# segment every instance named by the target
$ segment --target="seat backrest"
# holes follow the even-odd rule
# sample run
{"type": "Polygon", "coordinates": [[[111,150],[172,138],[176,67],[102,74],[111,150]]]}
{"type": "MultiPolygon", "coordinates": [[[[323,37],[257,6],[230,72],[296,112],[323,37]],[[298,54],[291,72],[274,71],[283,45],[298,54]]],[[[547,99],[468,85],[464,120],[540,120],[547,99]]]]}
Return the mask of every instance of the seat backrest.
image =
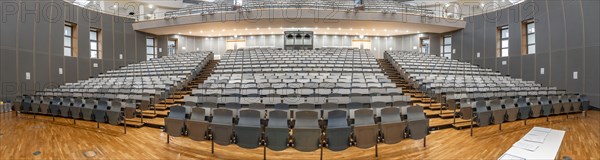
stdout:
{"type": "Polygon", "coordinates": [[[273,128],[288,128],[287,119],[288,121],[288,115],[287,111],[279,110],[271,110],[273,111],[269,111],[268,116],[269,121],[268,122],[268,127],[273,128]]]}
{"type": "Polygon", "coordinates": [[[515,106],[514,99],[510,98],[506,98],[505,100],[504,98],[504,103],[503,103],[506,109],[507,108],[511,108],[515,106]]]}
{"type": "Polygon", "coordinates": [[[82,99],[77,98],[76,100],[75,98],[74,105],[72,105],[76,107],[80,107],[84,104],[83,103],[82,99]]]}
{"type": "Polygon", "coordinates": [[[476,110],[477,112],[481,112],[488,111],[487,108],[486,101],[484,100],[479,100],[481,101],[477,101],[475,105],[476,106],[476,110]]]}
{"type": "Polygon", "coordinates": [[[289,110],[289,105],[285,103],[278,103],[274,105],[274,108],[280,110],[289,110]]]}
{"type": "Polygon", "coordinates": [[[298,109],[305,110],[310,110],[315,109],[315,105],[311,103],[302,103],[298,105],[298,109]]]}
{"type": "Polygon", "coordinates": [[[328,116],[327,122],[327,126],[328,128],[337,127],[346,127],[350,124],[348,124],[347,116],[348,118],[347,111],[345,110],[341,110],[337,109],[332,111],[327,112],[328,116]]]}
{"type": "Polygon", "coordinates": [[[178,106],[174,106],[170,107],[170,111],[168,117],[169,118],[183,120],[185,119],[186,110],[185,107],[177,105],[178,106]]]}
{"type": "Polygon", "coordinates": [[[364,109],[359,109],[354,111],[355,117],[354,125],[368,125],[375,124],[374,118],[373,115],[373,110],[366,108],[364,109]]]}
{"type": "Polygon", "coordinates": [[[321,104],[321,108],[324,110],[331,110],[336,109],[340,106],[336,103],[326,103],[322,105],[321,104]]]}
{"type": "Polygon", "coordinates": [[[499,99],[495,99],[491,101],[490,102],[490,108],[493,110],[502,110],[502,104],[500,100],[499,99]]]}
{"type": "Polygon", "coordinates": [[[398,122],[402,121],[402,119],[400,113],[400,108],[396,108],[394,107],[392,108],[383,108],[381,111],[381,122],[384,123],[398,122]]]}
{"type": "Polygon", "coordinates": [[[219,108],[213,110],[213,118],[211,123],[220,124],[226,124],[224,125],[232,124],[233,122],[233,111],[228,109],[219,108]]]}
{"type": "Polygon", "coordinates": [[[263,110],[265,109],[265,105],[261,103],[251,103],[250,105],[249,103],[249,108],[252,109],[263,109],[263,110]]]}
{"type": "Polygon", "coordinates": [[[317,128],[319,127],[318,118],[319,120],[318,114],[316,111],[308,110],[302,110],[304,111],[299,111],[295,112],[295,123],[294,127],[297,128],[317,128]]]}
{"type": "Polygon", "coordinates": [[[205,121],[205,115],[206,110],[204,108],[198,107],[194,107],[193,109],[192,107],[192,111],[191,115],[190,120],[199,121],[205,121]]]}
{"type": "Polygon", "coordinates": [[[524,107],[528,106],[527,101],[528,100],[524,97],[520,97],[522,98],[518,98],[517,101],[517,106],[520,107],[524,107]]]}
{"type": "Polygon", "coordinates": [[[229,102],[225,104],[225,108],[237,110],[237,109],[241,109],[241,104],[236,102],[229,102]]]}
{"type": "Polygon", "coordinates": [[[408,106],[406,113],[407,111],[407,120],[411,121],[414,120],[419,120],[426,119],[425,115],[424,114],[423,107],[419,106],[410,106],[409,108],[408,106]]]}
{"type": "Polygon", "coordinates": [[[239,110],[239,120],[238,125],[241,126],[252,126],[257,127],[261,126],[261,112],[256,110],[249,109],[239,110]]]}

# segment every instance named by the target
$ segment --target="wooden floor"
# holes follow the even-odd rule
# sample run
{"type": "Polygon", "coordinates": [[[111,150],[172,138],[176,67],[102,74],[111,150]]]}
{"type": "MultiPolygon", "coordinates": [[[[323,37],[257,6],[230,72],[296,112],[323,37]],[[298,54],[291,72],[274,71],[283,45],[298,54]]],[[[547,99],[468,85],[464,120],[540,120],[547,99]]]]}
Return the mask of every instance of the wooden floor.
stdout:
{"type": "MultiPolygon", "coordinates": [[[[127,128],[127,134],[123,134],[123,127],[101,124],[100,129],[96,129],[96,123],[85,121],[78,121],[76,125],[72,124],[72,120],[59,118],[53,123],[51,117],[39,116],[34,119],[32,115],[21,115],[17,117],[12,113],[0,114],[0,159],[86,159],[85,152],[94,151],[97,159],[262,159],[263,153],[262,148],[252,149],[242,149],[235,145],[223,146],[215,145],[215,153],[213,157],[210,152],[210,141],[194,141],[186,137],[173,138],[170,144],[166,144],[166,135],[158,129],[148,127],[138,128],[127,128]],[[39,150],[38,156],[33,154],[39,150]]],[[[404,140],[397,144],[391,145],[379,144],[379,159],[496,159],[534,126],[539,126],[567,130],[558,157],[568,156],[574,159],[600,159],[600,111],[589,111],[587,117],[581,117],[581,114],[571,115],[569,120],[564,116],[551,117],[551,122],[545,122],[545,118],[529,120],[527,126],[523,126],[523,121],[507,123],[502,126],[503,130],[499,131],[497,125],[493,126],[475,128],[475,136],[471,138],[468,129],[459,130],[449,129],[434,131],[427,137],[427,147],[422,147],[422,140],[404,140]]],[[[335,152],[324,149],[324,159],[375,159],[375,149],[359,149],[354,146],[344,151],[335,152]]],[[[267,159],[319,159],[319,152],[300,152],[292,148],[279,152],[267,151],[267,159]]]]}

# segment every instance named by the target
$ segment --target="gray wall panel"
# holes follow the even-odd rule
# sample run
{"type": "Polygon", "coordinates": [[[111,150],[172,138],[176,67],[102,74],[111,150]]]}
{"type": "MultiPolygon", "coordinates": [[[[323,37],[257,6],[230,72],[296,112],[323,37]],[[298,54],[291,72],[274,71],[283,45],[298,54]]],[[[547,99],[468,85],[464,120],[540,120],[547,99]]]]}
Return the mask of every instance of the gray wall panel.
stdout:
{"type": "Polygon", "coordinates": [[[566,77],[565,78],[566,59],[566,55],[564,52],[560,51],[558,52],[554,52],[551,54],[550,67],[550,86],[554,86],[559,88],[560,89],[566,89],[565,85],[565,81],[566,77]]]}
{"type": "Polygon", "coordinates": [[[549,81],[550,75],[549,77],[550,69],[550,58],[549,54],[537,54],[536,61],[536,67],[535,71],[536,77],[536,81],[537,83],[541,83],[544,86],[549,86],[549,81]],[[544,68],[544,74],[541,74],[540,70],[542,69],[540,68],[544,68]]]}
{"type": "Polygon", "coordinates": [[[78,79],[88,79],[91,75],[91,70],[90,72],[91,64],[93,63],[89,62],[92,60],[85,58],[78,58],[78,79]]]}
{"type": "MultiPolygon", "coordinates": [[[[77,58],[71,57],[64,57],[65,61],[64,66],[65,66],[64,70],[65,78],[65,82],[68,83],[72,83],[77,81],[79,77],[78,76],[79,68],[78,70],[77,58]]],[[[83,69],[88,69],[86,68],[85,68],[83,69]]]]}
{"type": "Polygon", "coordinates": [[[112,59],[114,54],[114,49],[113,22],[113,16],[109,15],[104,15],[103,13],[102,18],[102,30],[101,32],[103,41],[102,45],[103,53],[102,58],[105,59],[112,59]]]}
{"type": "Polygon", "coordinates": [[[47,55],[36,54],[35,57],[35,61],[36,61],[34,65],[35,67],[35,72],[31,74],[35,74],[35,78],[36,90],[44,89],[48,84],[50,81],[50,68],[47,66],[51,65],[49,63],[49,56],[47,55]]]}
{"type": "Polygon", "coordinates": [[[520,62],[522,66],[521,65],[522,78],[525,80],[529,80],[531,81],[536,80],[536,73],[539,72],[536,65],[536,55],[525,55],[523,56],[522,57],[522,61],[520,62]]]}
{"type": "Polygon", "coordinates": [[[565,84],[567,90],[574,92],[583,92],[583,83],[584,83],[583,79],[585,79],[580,75],[585,75],[583,66],[584,67],[582,62],[584,61],[583,56],[584,55],[583,48],[578,48],[580,49],[573,49],[568,51],[566,57],[567,62],[566,65],[565,75],[566,79],[565,84]],[[574,79],[573,74],[573,72],[577,72],[578,76],[577,79],[574,79]]]}
{"type": "Polygon", "coordinates": [[[0,69],[1,71],[3,76],[0,76],[0,79],[2,87],[2,92],[1,94],[3,99],[6,96],[15,96],[19,94],[17,84],[18,80],[17,79],[19,78],[17,72],[17,68],[14,66],[17,66],[17,56],[15,51],[2,49],[0,53],[1,58],[0,59],[0,69]]]}
{"type": "MultiPolygon", "coordinates": [[[[551,53],[561,50],[565,51],[564,50],[566,46],[565,47],[566,44],[564,40],[566,37],[565,24],[563,11],[562,2],[560,1],[547,1],[548,5],[549,14],[550,20],[549,18],[550,29],[548,33],[550,34],[550,49],[551,53]]],[[[542,34],[544,33],[543,31],[542,34]]]]}
{"type": "Polygon", "coordinates": [[[510,76],[516,78],[520,78],[522,77],[521,72],[521,57],[519,56],[512,56],[508,58],[509,60],[507,65],[508,65],[509,72],[508,72],[510,76]]]}
{"type": "Polygon", "coordinates": [[[90,29],[89,20],[87,20],[87,15],[83,12],[81,8],[77,7],[78,9],[78,13],[82,13],[78,15],[79,23],[77,23],[78,37],[78,58],[84,58],[89,59],[90,57],[90,29]]]}
{"type": "Polygon", "coordinates": [[[590,95],[594,95],[597,99],[592,99],[592,102],[594,106],[600,106],[599,101],[598,101],[600,97],[600,82],[600,68],[600,55],[600,48],[599,46],[595,46],[593,47],[587,47],[585,53],[585,72],[586,74],[584,75],[585,79],[585,84],[584,89],[586,94],[590,95]]]}
{"type": "Polygon", "coordinates": [[[64,79],[65,71],[63,56],[59,56],[53,55],[51,56],[50,57],[50,74],[51,78],[50,82],[51,82],[55,85],[61,84],[64,83],[64,79]],[[61,74],[60,75],[59,70],[61,67],[63,71],[63,74],[61,74]]]}
{"type": "Polygon", "coordinates": [[[546,6],[546,1],[534,1],[535,5],[539,8],[539,11],[534,15],[536,24],[536,32],[540,34],[536,34],[536,54],[541,54],[545,53],[547,54],[549,53],[550,43],[549,38],[550,40],[549,27],[548,13],[546,6]]]}
{"type": "Polygon", "coordinates": [[[34,61],[34,54],[30,52],[24,51],[19,51],[18,58],[18,68],[17,75],[19,76],[18,78],[19,84],[20,82],[19,88],[21,94],[31,94],[35,88],[34,83],[36,75],[35,74],[35,69],[33,65],[34,61]],[[30,75],[30,79],[28,80],[26,79],[26,75],[27,71],[30,75]]]}

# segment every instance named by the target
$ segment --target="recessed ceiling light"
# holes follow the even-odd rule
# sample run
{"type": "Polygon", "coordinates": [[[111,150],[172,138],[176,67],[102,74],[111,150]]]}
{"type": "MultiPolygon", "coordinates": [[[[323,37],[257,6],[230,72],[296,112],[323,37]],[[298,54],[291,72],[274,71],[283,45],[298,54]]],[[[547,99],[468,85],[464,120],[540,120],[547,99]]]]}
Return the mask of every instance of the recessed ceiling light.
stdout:
{"type": "Polygon", "coordinates": [[[271,27],[268,27],[268,30],[271,30],[271,27]]]}
{"type": "Polygon", "coordinates": [[[257,27],[256,30],[259,30],[261,28],[257,27]]]}
{"type": "Polygon", "coordinates": [[[153,6],[154,5],[150,4],[149,3],[148,8],[153,8],[153,6]]]}
{"type": "Polygon", "coordinates": [[[178,32],[178,34],[181,34],[181,32],[178,32]]]}

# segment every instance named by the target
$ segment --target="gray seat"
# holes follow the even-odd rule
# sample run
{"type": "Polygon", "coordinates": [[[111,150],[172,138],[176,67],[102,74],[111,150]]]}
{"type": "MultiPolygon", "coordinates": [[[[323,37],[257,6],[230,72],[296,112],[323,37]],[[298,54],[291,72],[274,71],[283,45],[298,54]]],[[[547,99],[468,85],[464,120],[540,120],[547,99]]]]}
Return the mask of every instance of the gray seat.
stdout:
{"type": "MultiPolygon", "coordinates": [[[[541,117],[542,107],[539,103],[537,97],[530,97],[526,99],[529,101],[529,106],[531,106],[531,117],[541,117]]],[[[517,105],[522,105],[520,101],[521,100],[518,100],[517,105]]]]}
{"type": "MultiPolygon", "coordinates": [[[[39,113],[44,114],[50,114],[50,107],[55,100],[53,99],[48,98],[50,97],[44,97],[46,98],[41,98],[41,101],[38,102],[42,102],[39,105],[39,113]]],[[[32,112],[36,113],[35,112],[35,107],[36,106],[32,107],[32,112]]]]}
{"type": "Polygon", "coordinates": [[[191,119],[186,120],[185,123],[186,128],[188,136],[193,140],[197,141],[201,141],[206,139],[208,136],[209,124],[210,123],[206,121],[206,112],[205,108],[197,107],[193,108],[192,107],[192,112],[190,118],[191,119]]]}
{"type": "Polygon", "coordinates": [[[289,141],[289,129],[287,119],[288,121],[288,113],[284,111],[280,110],[273,110],[268,113],[268,122],[265,128],[265,139],[266,145],[269,149],[277,151],[281,151],[287,148],[289,141]]]}
{"type": "Polygon", "coordinates": [[[31,96],[24,96],[22,102],[21,106],[21,110],[19,111],[26,112],[30,112],[32,107],[32,104],[34,100],[31,96]]]}
{"type": "Polygon", "coordinates": [[[136,106],[134,103],[130,102],[122,102],[122,106],[124,109],[124,117],[127,119],[135,118],[136,106]]]}
{"type": "Polygon", "coordinates": [[[500,124],[504,122],[506,115],[507,111],[502,108],[502,104],[500,100],[499,99],[495,99],[490,102],[490,106],[492,114],[492,123],[495,124],[500,124]]]}
{"type": "Polygon", "coordinates": [[[99,100],[97,106],[94,110],[93,108],[93,114],[96,122],[98,122],[102,123],[107,122],[107,118],[108,102],[105,100],[99,100]]]}
{"type": "Polygon", "coordinates": [[[262,129],[261,120],[262,116],[260,111],[249,109],[244,109],[239,111],[239,123],[234,127],[237,145],[243,148],[251,149],[259,147],[261,140],[262,129]]]}
{"type": "Polygon", "coordinates": [[[304,111],[295,112],[295,122],[293,130],[293,135],[292,135],[294,147],[295,148],[300,151],[307,152],[317,150],[320,146],[321,142],[321,129],[319,126],[318,118],[318,113],[315,111],[302,110],[304,111]]]}
{"type": "Polygon", "coordinates": [[[60,115],[63,117],[70,117],[69,112],[69,110],[73,104],[71,98],[63,98],[62,102],[59,108],[60,110],[60,115]]]}
{"type": "Polygon", "coordinates": [[[69,109],[69,111],[72,113],[70,114],[72,118],[77,118],[75,119],[82,118],[81,115],[81,110],[84,104],[83,105],[83,100],[78,98],[76,99],[75,99],[73,104],[69,109]]]}
{"type": "Polygon", "coordinates": [[[426,138],[424,137],[428,134],[429,126],[429,119],[426,118],[422,107],[420,106],[412,106],[407,108],[407,118],[408,128],[409,134],[411,139],[419,139],[426,138]]]}
{"type": "Polygon", "coordinates": [[[578,96],[576,95],[571,95],[569,98],[569,100],[572,104],[573,112],[581,112],[582,110],[581,111],[582,102],[580,102],[578,96]]]}
{"type": "Polygon", "coordinates": [[[185,115],[185,107],[181,106],[177,105],[179,106],[174,106],[170,108],[170,111],[167,117],[164,118],[165,128],[164,127],[165,132],[171,136],[176,137],[182,136],[184,131],[185,115]]]}
{"type": "Polygon", "coordinates": [[[344,150],[349,147],[351,142],[350,137],[352,132],[352,128],[348,123],[347,117],[348,117],[346,110],[333,110],[328,112],[327,113],[327,123],[325,131],[325,135],[327,147],[328,148],[333,151],[340,151],[344,150]]]}
{"type": "Polygon", "coordinates": [[[570,113],[572,112],[573,104],[570,100],[570,96],[568,95],[562,95],[560,101],[562,105],[563,111],[565,113],[570,113]]]}
{"type": "Polygon", "coordinates": [[[561,103],[559,98],[556,96],[552,96],[550,99],[550,101],[552,105],[552,114],[559,114],[563,113],[562,107],[563,107],[562,103],[561,103]]]}
{"type": "Polygon", "coordinates": [[[110,110],[107,111],[107,115],[109,124],[115,125],[119,125],[124,118],[124,115],[122,111],[122,103],[118,101],[112,101],[111,105],[110,110]]]}
{"type": "Polygon", "coordinates": [[[582,111],[586,111],[588,110],[590,105],[590,101],[587,95],[580,95],[579,98],[579,102],[581,102],[581,109],[582,111]]]}
{"type": "Polygon", "coordinates": [[[542,110],[541,114],[544,116],[550,116],[552,113],[552,105],[549,98],[546,96],[542,96],[539,101],[542,108],[542,110]]]}
{"type": "Polygon", "coordinates": [[[40,109],[42,106],[46,106],[42,108],[45,108],[47,110],[43,113],[47,113],[45,114],[49,113],[47,111],[49,107],[48,107],[50,104],[50,100],[48,99],[46,100],[42,97],[34,97],[30,104],[31,109],[26,111],[36,114],[39,113],[41,113],[40,109]]]}
{"type": "Polygon", "coordinates": [[[400,108],[383,108],[381,111],[381,132],[382,136],[381,137],[383,142],[387,144],[392,144],[397,143],[404,139],[404,135],[406,128],[407,124],[406,121],[402,121],[401,113],[400,112],[400,108]]]}
{"type": "Polygon", "coordinates": [[[520,108],[516,107],[512,98],[508,98],[503,100],[503,104],[506,111],[507,116],[505,121],[516,121],[519,117],[520,112],[520,108]]]}
{"type": "Polygon", "coordinates": [[[476,113],[475,113],[477,116],[476,121],[478,126],[486,126],[490,124],[491,116],[492,116],[492,112],[487,109],[486,102],[482,100],[481,101],[477,101],[475,105],[476,107],[476,113]]]}
{"type": "Polygon", "coordinates": [[[93,117],[93,111],[96,105],[96,100],[91,99],[87,99],[86,98],[85,103],[83,108],[81,108],[82,115],[84,120],[93,120],[92,115],[93,117]]]}
{"type": "Polygon", "coordinates": [[[212,134],[211,133],[213,140],[216,144],[223,145],[227,145],[231,144],[233,137],[233,111],[229,109],[218,108],[213,110],[213,118],[210,124],[210,126],[212,134]]]}
{"type": "Polygon", "coordinates": [[[51,102],[50,107],[50,114],[54,116],[58,116],[61,115],[60,110],[61,104],[62,106],[61,98],[57,97],[54,97],[51,102]]]}
{"type": "Polygon", "coordinates": [[[364,108],[366,109],[361,109],[355,110],[355,117],[353,129],[353,137],[355,143],[358,148],[362,148],[364,149],[369,148],[377,144],[379,137],[379,128],[374,119],[373,114],[373,110],[364,108]]]}

